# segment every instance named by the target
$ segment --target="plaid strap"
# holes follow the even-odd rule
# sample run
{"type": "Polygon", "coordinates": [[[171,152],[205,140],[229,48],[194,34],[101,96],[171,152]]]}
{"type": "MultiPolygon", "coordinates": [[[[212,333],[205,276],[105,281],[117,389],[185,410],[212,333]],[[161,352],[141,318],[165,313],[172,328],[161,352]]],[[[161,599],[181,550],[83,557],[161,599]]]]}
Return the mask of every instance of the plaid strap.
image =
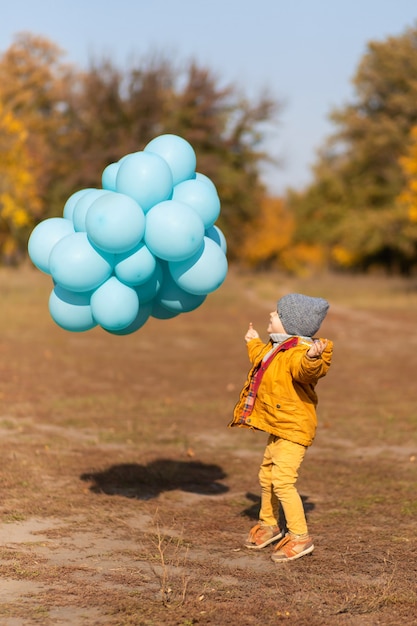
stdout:
{"type": "Polygon", "coordinates": [[[298,345],[298,337],[292,337],[279,345],[277,349],[273,351],[265,361],[261,361],[257,368],[254,370],[250,380],[248,393],[243,408],[239,423],[243,424],[252,413],[258,389],[261,383],[264,374],[270,364],[278,353],[292,348],[298,345]]]}

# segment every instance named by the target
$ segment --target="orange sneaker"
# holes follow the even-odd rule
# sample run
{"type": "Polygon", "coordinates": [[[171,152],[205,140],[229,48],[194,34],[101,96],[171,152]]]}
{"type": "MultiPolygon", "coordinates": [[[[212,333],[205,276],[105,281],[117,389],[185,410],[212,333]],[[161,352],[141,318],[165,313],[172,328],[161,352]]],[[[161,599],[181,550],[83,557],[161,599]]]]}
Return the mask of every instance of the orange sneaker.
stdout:
{"type": "Polygon", "coordinates": [[[260,522],[253,527],[250,531],[247,539],[245,542],[245,547],[252,549],[261,549],[266,546],[275,541],[283,537],[283,533],[278,526],[269,526],[260,522]]]}
{"type": "Polygon", "coordinates": [[[305,536],[297,536],[288,534],[277,544],[270,558],[275,562],[285,562],[294,560],[311,553],[314,549],[314,545],[312,539],[309,535],[305,536]]]}

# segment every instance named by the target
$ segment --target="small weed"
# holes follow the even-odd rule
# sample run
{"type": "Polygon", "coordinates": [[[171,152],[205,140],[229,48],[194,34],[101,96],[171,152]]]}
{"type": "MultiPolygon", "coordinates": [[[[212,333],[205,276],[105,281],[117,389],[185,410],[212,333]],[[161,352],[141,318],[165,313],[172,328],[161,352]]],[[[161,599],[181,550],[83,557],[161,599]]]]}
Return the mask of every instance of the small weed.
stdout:
{"type": "Polygon", "coordinates": [[[184,546],[182,538],[168,536],[162,533],[159,520],[155,521],[156,532],[154,542],[157,552],[159,563],[158,572],[156,567],[152,567],[154,574],[159,578],[161,599],[164,606],[171,606],[174,604],[178,606],[182,605],[185,599],[189,578],[181,571],[184,567],[187,559],[188,548],[184,546]],[[180,576],[180,583],[179,588],[176,579],[180,576]]]}

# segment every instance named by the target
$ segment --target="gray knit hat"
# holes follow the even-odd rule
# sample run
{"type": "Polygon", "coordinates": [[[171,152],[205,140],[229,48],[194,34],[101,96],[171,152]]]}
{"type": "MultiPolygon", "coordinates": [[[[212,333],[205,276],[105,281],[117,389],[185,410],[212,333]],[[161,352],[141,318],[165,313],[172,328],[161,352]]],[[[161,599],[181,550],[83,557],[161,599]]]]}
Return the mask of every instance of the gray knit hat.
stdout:
{"type": "Polygon", "coordinates": [[[309,337],[313,337],[319,329],[327,313],[330,304],[323,298],[317,298],[295,293],[284,295],[277,303],[277,311],[285,331],[289,334],[309,337]]]}

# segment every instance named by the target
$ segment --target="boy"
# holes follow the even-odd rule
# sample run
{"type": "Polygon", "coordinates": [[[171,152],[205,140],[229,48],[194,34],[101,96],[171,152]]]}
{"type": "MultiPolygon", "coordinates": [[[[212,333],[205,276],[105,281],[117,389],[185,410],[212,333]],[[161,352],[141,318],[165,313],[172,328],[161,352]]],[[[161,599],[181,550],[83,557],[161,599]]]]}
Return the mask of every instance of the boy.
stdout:
{"type": "Polygon", "coordinates": [[[245,543],[246,548],[260,549],[280,539],[271,556],[273,562],[284,562],[294,560],[312,552],[314,548],[313,541],[308,532],[302,501],[295,486],[299,469],[308,446],[312,445],[317,425],[316,411],[317,399],[315,387],[319,379],[325,375],[330,367],[333,343],[325,339],[312,339],[320,327],[329,307],[327,300],[294,293],[283,297],[278,301],[277,310],[272,312],[267,330],[271,338],[266,345],[251,324],[245,336],[249,357],[252,367],[234,410],[234,417],[229,426],[239,426],[267,432],[269,436],[259,474],[261,490],[261,504],[258,523],[252,528],[245,543]],[[281,504],[286,523],[287,534],[278,526],[278,505],[281,504]]]}

